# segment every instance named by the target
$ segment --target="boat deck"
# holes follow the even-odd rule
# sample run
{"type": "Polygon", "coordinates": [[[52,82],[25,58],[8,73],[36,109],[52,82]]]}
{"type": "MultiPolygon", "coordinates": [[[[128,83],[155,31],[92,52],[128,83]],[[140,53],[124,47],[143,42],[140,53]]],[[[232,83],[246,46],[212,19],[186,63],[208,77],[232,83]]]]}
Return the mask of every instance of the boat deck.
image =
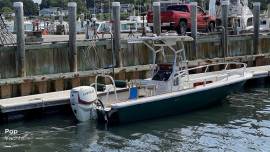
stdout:
{"type": "MultiPolygon", "coordinates": [[[[65,90],[67,91],[60,91],[56,92],[48,93],[33,95],[18,97],[5,99],[1,99],[0,102],[0,107],[1,113],[5,113],[16,112],[27,110],[42,108],[58,106],[70,104],[69,103],[70,90],[65,90]]],[[[270,75],[270,65],[265,66],[253,67],[247,68],[247,70],[252,72],[253,74],[253,79],[258,78],[269,77],[270,75]]],[[[110,103],[112,102],[106,102],[104,103],[106,107],[112,104],[110,103]]],[[[99,95],[103,94],[100,92],[98,92],[98,96],[99,95]]]]}
{"type": "MultiPolygon", "coordinates": [[[[1,99],[0,102],[0,109],[2,113],[8,113],[18,111],[28,110],[40,108],[50,107],[64,105],[69,104],[70,92],[70,90],[65,90],[67,91],[61,91],[48,93],[40,94],[25,96],[17,97],[13,98],[1,99]]],[[[112,101],[110,101],[104,103],[106,107],[112,104],[112,101]]],[[[98,92],[98,96],[104,95],[104,92],[98,92]]],[[[112,98],[112,96],[113,94],[108,95],[112,98]]],[[[118,101],[121,102],[121,101],[122,100],[118,101]]]]}

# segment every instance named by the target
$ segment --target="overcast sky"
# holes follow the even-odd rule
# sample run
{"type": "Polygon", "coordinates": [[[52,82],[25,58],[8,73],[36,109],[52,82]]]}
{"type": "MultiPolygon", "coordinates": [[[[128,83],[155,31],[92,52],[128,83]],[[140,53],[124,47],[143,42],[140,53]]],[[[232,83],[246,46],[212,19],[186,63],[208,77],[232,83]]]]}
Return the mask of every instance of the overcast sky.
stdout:
{"type": "Polygon", "coordinates": [[[42,0],[32,0],[36,3],[39,3],[40,4],[42,0]]]}

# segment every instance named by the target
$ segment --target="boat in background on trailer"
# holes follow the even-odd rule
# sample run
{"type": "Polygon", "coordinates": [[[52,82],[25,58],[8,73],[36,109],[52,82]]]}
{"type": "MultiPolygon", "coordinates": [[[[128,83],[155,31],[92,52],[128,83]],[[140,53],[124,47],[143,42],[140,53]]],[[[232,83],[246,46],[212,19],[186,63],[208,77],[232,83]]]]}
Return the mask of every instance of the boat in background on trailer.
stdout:
{"type": "Polygon", "coordinates": [[[246,71],[246,64],[233,62],[229,63],[221,63],[195,67],[196,68],[188,68],[183,41],[192,41],[192,38],[185,36],[162,36],[160,37],[145,37],[130,39],[128,43],[142,43],[152,51],[153,55],[153,60],[152,77],[142,80],[132,80],[128,82],[115,80],[111,76],[104,74],[97,74],[95,83],[90,86],[79,87],[72,89],[70,99],[71,106],[76,117],[80,121],[86,121],[90,119],[96,119],[100,122],[109,124],[109,125],[125,123],[150,119],[179,114],[206,107],[220,102],[230,93],[242,87],[245,82],[252,77],[252,73],[246,71]],[[161,54],[164,60],[168,58],[167,62],[156,64],[157,54],[161,54]],[[181,43],[181,47],[178,51],[174,47],[176,40],[181,43]],[[223,69],[218,71],[209,71],[216,66],[223,67],[223,69]],[[97,80],[102,80],[108,84],[101,85],[97,80]],[[191,74],[195,71],[202,71],[201,73],[191,74]]]}

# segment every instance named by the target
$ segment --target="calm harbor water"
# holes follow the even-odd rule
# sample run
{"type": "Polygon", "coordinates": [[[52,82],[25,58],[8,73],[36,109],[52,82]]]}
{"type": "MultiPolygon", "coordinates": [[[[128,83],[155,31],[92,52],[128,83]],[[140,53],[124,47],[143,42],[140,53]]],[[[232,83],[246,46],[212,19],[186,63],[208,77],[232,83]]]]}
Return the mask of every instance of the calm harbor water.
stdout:
{"type": "Polygon", "coordinates": [[[198,111],[182,115],[120,126],[110,127],[106,129],[102,126],[97,125],[95,122],[77,123],[72,115],[61,115],[49,116],[46,118],[24,121],[15,122],[0,126],[1,135],[0,142],[0,151],[31,151],[36,152],[67,151],[143,151],[141,152],[150,151],[235,151],[239,152],[260,151],[270,151],[270,87],[260,87],[256,86],[231,95],[222,104],[212,108],[198,111]],[[9,129],[10,133],[5,133],[5,129],[9,129]],[[14,135],[9,135],[13,132],[19,131],[14,135]]]}

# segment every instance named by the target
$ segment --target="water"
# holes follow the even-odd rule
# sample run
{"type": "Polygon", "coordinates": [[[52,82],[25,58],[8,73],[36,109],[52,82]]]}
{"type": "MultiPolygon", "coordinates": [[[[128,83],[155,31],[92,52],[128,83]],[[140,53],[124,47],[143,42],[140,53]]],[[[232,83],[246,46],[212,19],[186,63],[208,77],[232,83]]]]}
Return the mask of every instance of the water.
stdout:
{"type": "Polygon", "coordinates": [[[105,129],[104,126],[97,125],[95,122],[77,123],[72,115],[61,115],[51,116],[38,120],[21,121],[0,126],[1,133],[0,144],[0,151],[31,151],[35,152],[68,151],[139,151],[143,152],[148,151],[235,151],[239,152],[266,151],[270,151],[270,87],[255,87],[239,93],[232,94],[225,100],[223,104],[210,109],[199,111],[177,116],[113,127],[105,129]],[[5,129],[11,129],[19,131],[16,135],[10,135],[4,132],[5,129]],[[18,137],[14,140],[8,140],[4,138],[7,137],[18,137]]]}

